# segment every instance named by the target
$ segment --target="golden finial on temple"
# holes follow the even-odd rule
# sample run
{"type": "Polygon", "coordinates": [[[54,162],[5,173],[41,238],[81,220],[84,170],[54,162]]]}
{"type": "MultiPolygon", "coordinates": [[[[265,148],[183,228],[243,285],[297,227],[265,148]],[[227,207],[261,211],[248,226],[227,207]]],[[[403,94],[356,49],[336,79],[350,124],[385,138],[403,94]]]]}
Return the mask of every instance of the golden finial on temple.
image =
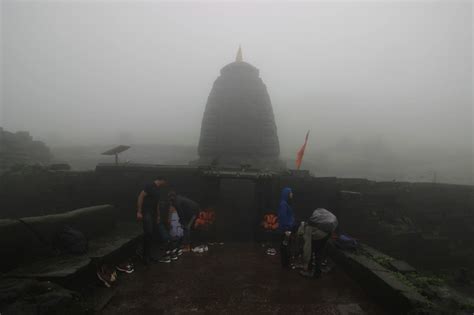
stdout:
{"type": "Polygon", "coordinates": [[[243,60],[242,52],[240,44],[239,47],[236,57],[236,61],[238,62],[242,62],[243,60]]]}

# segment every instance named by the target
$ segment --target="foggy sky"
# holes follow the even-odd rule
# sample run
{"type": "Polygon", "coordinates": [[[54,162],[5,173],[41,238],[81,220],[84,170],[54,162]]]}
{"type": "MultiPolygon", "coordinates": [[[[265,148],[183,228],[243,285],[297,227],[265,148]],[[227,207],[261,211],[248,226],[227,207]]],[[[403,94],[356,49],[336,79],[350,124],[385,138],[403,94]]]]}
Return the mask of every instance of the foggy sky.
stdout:
{"type": "Polygon", "coordinates": [[[382,139],[394,150],[414,150],[418,147],[435,147],[445,150],[472,152],[472,1],[414,2],[381,1],[363,2],[296,2],[220,3],[205,2],[31,1],[1,0],[2,96],[0,125],[9,130],[29,130],[34,136],[53,144],[153,143],[197,145],[204,108],[213,83],[222,67],[234,60],[238,45],[242,45],[244,59],[258,68],[272,100],[283,155],[291,155],[302,143],[306,130],[311,129],[308,155],[345,139],[382,139]]]}

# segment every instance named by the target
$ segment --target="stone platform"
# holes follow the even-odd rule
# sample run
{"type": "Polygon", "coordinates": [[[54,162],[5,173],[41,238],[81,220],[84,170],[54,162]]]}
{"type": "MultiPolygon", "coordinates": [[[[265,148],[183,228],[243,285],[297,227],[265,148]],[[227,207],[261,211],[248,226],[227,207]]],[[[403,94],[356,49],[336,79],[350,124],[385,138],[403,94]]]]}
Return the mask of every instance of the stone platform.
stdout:
{"type": "Polygon", "coordinates": [[[320,279],[311,279],[303,278],[295,270],[282,270],[279,256],[268,256],[260,245],[253,243],[227,243],[223,245],[210,246],[208,254],[184,253],[178,261],[167,264],[156,264],[145,267],[139,263],[136,264],[136,272],[130,275],[121,275],[113,296],[107,296],[110,300],[101,304],[106,306],[100,312],[106,314],[247,314],[386,314],[385,310],[369,297],[365,291],[341,269],[336,267],[320,279]]]}

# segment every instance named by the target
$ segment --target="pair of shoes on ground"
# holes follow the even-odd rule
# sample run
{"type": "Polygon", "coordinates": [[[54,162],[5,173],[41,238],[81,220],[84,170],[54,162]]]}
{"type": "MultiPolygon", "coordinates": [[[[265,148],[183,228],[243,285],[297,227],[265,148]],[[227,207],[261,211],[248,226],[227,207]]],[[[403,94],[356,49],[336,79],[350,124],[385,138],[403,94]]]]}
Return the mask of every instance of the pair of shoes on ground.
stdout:
{"type": "Polygon", "coordinates": [[[158,259],[158,262],[161,263],[171,263],[169,262],[174,261],[178,260],[178,255],[176,254],[171,253],[171,251],[167,251],[163,256],[158,259]]]}
{"type": "Polygon", "coordinates": [[[178,256],[181,256],[183,253],[183,249],[179,248],[176,248],[172,250],[172,253],[178,256]]]}
{"type": "MultiPolygon", "coordinates": [[[[160,258],[159,258],[158,262],[161,263],[169,263],[172,261],[171,257],[173,256],[169,255],[166,255],[166,254],[164,255],[160,258]]],[[[177,257],[174,259],[172,260],[177,260],[177,257]]]]}
{"type": "Polygon", "coordinates": [[[191,250],[195,253],[203,253],[208,251],[209,249],[207,245],[199,245],[201,246],[197,246],[191,250]]]}
{"type": "Polygon", "coordinates": [[[125,273],[130,274],[134,272],[134,265],[131,263],[123,263],[118,265],[117,264],[116,269],[119,271],[125,273]]]}
{"type": "Polygon", "coordinates": [[[277,252],[275,248],[269,248],[266,250],[266,254],[271,256],[275,256],[277,253],[277,252]]]}
{"type": "Polygon", "coordinates": [[[162,256],[158,261],[161,263],[170,263],[171,261],[175,261],[179,259],[177,258],[183,254],[183,250],[180,248],[176,248],[170,251],[166,251],[165,255],[162,256]]]}
{"type": "Polygon", "coordinates": [[[117,279],[117,274],[115,270],[109,270],[103,266],[97,270],[96,274],[98,278],[105,287],[110,288],[112,285],[117,279]]]}

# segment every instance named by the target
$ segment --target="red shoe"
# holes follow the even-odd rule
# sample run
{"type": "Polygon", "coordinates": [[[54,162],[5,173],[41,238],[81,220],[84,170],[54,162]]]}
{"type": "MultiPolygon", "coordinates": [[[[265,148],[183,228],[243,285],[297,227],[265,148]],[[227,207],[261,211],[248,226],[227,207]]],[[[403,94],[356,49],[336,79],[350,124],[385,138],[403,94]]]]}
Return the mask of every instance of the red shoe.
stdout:
{"type": "Polygon", "coordinates": [[[134,272],[134,268],[133,264],[129,263],[124,263],[116,266],[116,269],[121,272],[125,273],[130,274],[134,272]]]}

